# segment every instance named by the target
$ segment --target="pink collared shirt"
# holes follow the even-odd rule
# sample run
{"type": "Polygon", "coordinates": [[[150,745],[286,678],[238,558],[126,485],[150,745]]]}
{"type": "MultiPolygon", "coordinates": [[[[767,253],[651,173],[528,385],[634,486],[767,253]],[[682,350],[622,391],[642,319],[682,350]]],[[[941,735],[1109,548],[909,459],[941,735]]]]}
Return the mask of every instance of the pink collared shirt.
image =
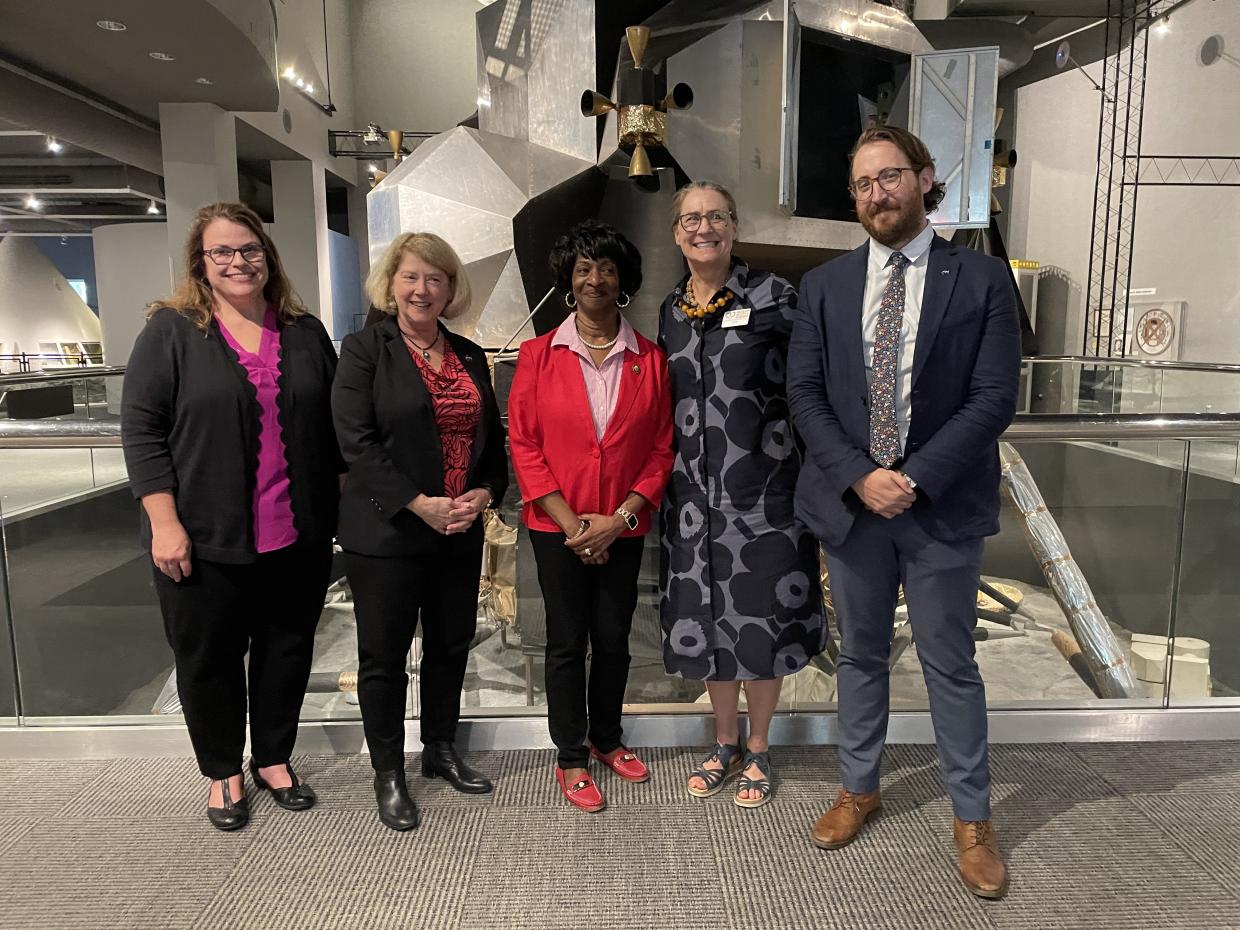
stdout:
{"type": "Polygon", "coordinates": [[[281,339],[274,310],[268,308],[264,321],[258,354],[245,350],[220,321],[220,330],[224,338],[237,354],[249,380],[256,389],[260,412],[259,453],[252,504],[255,547],[258,553],[274,551],[293,544],[298,538],[292,513],[286,452],[278,416],[279,370],[281,339]]]}
{"type": "Polygon", "coordinates": [[[576,313],[569,315],[556,331],[551,343],[552,348],[564,346],[578,355],[597,438],[601,440],[617,403],[622,374],[625,351],[637,353],[637,340],[632,326],[622,316],[616,342],[600,366],[596,366],[576,327],[576,313]]]}

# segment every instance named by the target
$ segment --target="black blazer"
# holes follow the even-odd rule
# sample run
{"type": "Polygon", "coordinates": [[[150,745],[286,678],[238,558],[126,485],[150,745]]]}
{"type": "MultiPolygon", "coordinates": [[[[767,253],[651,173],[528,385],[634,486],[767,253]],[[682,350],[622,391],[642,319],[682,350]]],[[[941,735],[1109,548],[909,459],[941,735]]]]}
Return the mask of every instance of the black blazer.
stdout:
{"type": "MultiPolygon", "coordinates": [[[[121,425],[125,459],[132,492],[137,499],[158,491],[173,491],[178,515],[199,557],[225,563],[247,563],[255,560],[252,503],[259,448],[259,408],[256,391],[213,318],[205,333],[174,309],[156,311],[137,338],[124,377],[121,425]]],[[[279,408],[290,481],[291,504],[299,541],[328,544],[335,533],[340,477],[344,470],[330,415],[330,389],[336,365],[336,353],[321,322],[309,314],[280,326],[281,339],[279,408]]],[[[150,527],[144,508],[141,514],[141,541],[150,549],[150,527]]]]}
{"type": "MultiPolygon", "coordinates": [[[[996,442],[1015,416],[1021,353],[1014,284],[1007,263],[937,237],[932,240],[913,364],[910,428],[901,469],[919,485],[912,514],[929,535],[948,542],[998,533],[1000,472],[996,442]]],[[[863,358],[862,315],[869,243],[806,274],[801,283],[799,310],[790,345],[787,381],[790,406],[809,455],[798,479],[795,514],[818,535],[832,545],[842,544],[862,504],[850,485],[877,467],[869,455],[869,394],[863,358]]]]}
{"type": "MultiPolygon", "coordinates": [[[[338,543],[347,550],[370,556],[416,555],[436,550],[444,539],[405,506],[419,494],[443,496],[442,449],[429,392],[400,334],[393,316],[346,337],[332,390],[332,409],[336,432],[349,472],[340,504],[338,543]]],[[[488,488],[497,506],[508,488],[508,469],[503,426],[483,350],[472,341],[443,329],[445,336],[475,382],[482,401],[482,410],[474,440],[466,488],[488,488]]],[[[467,533],[481,536],[483,523],[479,519],[467,533]]]]}

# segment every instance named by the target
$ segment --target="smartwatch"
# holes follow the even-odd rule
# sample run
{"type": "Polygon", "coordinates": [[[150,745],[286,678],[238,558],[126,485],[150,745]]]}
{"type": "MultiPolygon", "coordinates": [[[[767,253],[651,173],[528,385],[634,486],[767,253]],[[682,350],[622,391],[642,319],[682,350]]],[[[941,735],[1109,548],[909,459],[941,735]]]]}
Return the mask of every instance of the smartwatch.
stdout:
{"type": "Polygon", "coordinates": [[[614,515],[621,517],[630,531],[636,531],[638,527],[638,520],[637,516],[627,510],[622,506],[617,508],[614,515]]]}

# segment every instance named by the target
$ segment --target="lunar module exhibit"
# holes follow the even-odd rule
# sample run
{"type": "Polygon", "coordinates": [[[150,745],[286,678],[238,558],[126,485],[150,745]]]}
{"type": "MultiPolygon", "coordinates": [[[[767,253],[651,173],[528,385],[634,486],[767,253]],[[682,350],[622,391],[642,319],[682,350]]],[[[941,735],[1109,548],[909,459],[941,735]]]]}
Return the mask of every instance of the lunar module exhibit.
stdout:
{"type": "MultiPolygon", "coordinates": [[[[682,277],[684,265],[670,235],[671,196],[686,181],[709,179],[734,192],[741,216],[736,253],[797,283],[804,271],[865,241],[847,192],[849,150],[862,130],[873,122],[906,126],[928,142],[947,195],[931,221],[977,248],[992,220],[992,185],[1005,183],[1015,155],[995,146],[997,80],[1008,66],[997,47],[936,50],[901,10],[869,0],[642,0],[620,4],[589,0],[498,0],[476,13],[478,112],[460,125],[406,148],[399,132],[390,135],[396,165],[378,174],[367,201],[371,260],[401,232],[427,229],[448,239],[464,261],[475,298],[471,310],[450,325],[489,350],[502,407],[522,340],[557,327],[568,311],[554,293],[546,256],[555,239],[577,221],[595,216],[619,228],[642,252],[644,284],[625,314],[635,327],[653,338],[660,301],[682,277]]],[[[978,653],[992,696],[1003,697],[1002,679],[1014,674],[1010,695],[1031,696],[1028,681],[1050,678],[1065,687],[1035,696],[1125,698],[1161,695],[1169,659],[1166,638],[1132,637],[1107,619],[1018,452],[1006,443],[1002,450],[1007,527],[1019,526],[1043,576],[1034,584],[991,577],[979,593],[978,653]]],[[[498,516],[489,515],[479,621],[464,702],[477,707],[535,704],[541,701],[536,672],[546,639],[541,602],[514,482],[498,516]]],[[[705,699],[701,684],[663,676],[659,641],[657,544],[650,538],[633,629],[629,702],[667,704],[705,699]]],[[[310,690],[338,702],[356,687],[347,579],[330,591],[310,690]]],[[[796,707],[823,706],[835,699],[833,643],[790,682],[783,700],[796,707]]],[[[902,605],[896,613],[892,654],[893,698],[900,699],[897,675],[918,679],[911,628],[902,605]]],[[[1202,688],[1209,689],[1207,644],[1192,659],[1206,663],[1202,688]]],[[[164,689],[162,710],[175,708],[175,689],[164,689]]]]}

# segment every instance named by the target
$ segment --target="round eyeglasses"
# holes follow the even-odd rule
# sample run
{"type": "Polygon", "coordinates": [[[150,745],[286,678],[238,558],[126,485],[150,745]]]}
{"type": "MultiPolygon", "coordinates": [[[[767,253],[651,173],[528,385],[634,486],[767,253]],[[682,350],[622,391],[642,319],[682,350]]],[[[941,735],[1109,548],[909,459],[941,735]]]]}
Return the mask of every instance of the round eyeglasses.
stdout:
{"type": "Polygon", "coordinates": [[[735,218],[730,212],[715,210],[705,214],[695,213],[686,213],[679,216],[678,221],[682,229],[686,232],[694,232],[698,230],[704,218],[711,228],[723,228],[735,218]]]}
{"type": "Polygon", "coordinates": [[[214,264],[221,266],[227,266],[231,263],[235,254],[239,253],[245,262],[253,264],[263,260],[265,256],[265,248],[258,244],[248,244],[238,249],[222,246],[203,251],[202,254],[211,259],[214,264]]]}
{"type": "Polygon", "coordinates": [[[873,194],[875,181],[885,191],[890,192],[895,190],[900,186],[903,172],[907,171],[916,172],[917,169],[909,167],[890,167],[882,170],[876,178],[866,177],[858,177],[847,187],[855,199],[862,200],[869,199],[873,194]]]}

